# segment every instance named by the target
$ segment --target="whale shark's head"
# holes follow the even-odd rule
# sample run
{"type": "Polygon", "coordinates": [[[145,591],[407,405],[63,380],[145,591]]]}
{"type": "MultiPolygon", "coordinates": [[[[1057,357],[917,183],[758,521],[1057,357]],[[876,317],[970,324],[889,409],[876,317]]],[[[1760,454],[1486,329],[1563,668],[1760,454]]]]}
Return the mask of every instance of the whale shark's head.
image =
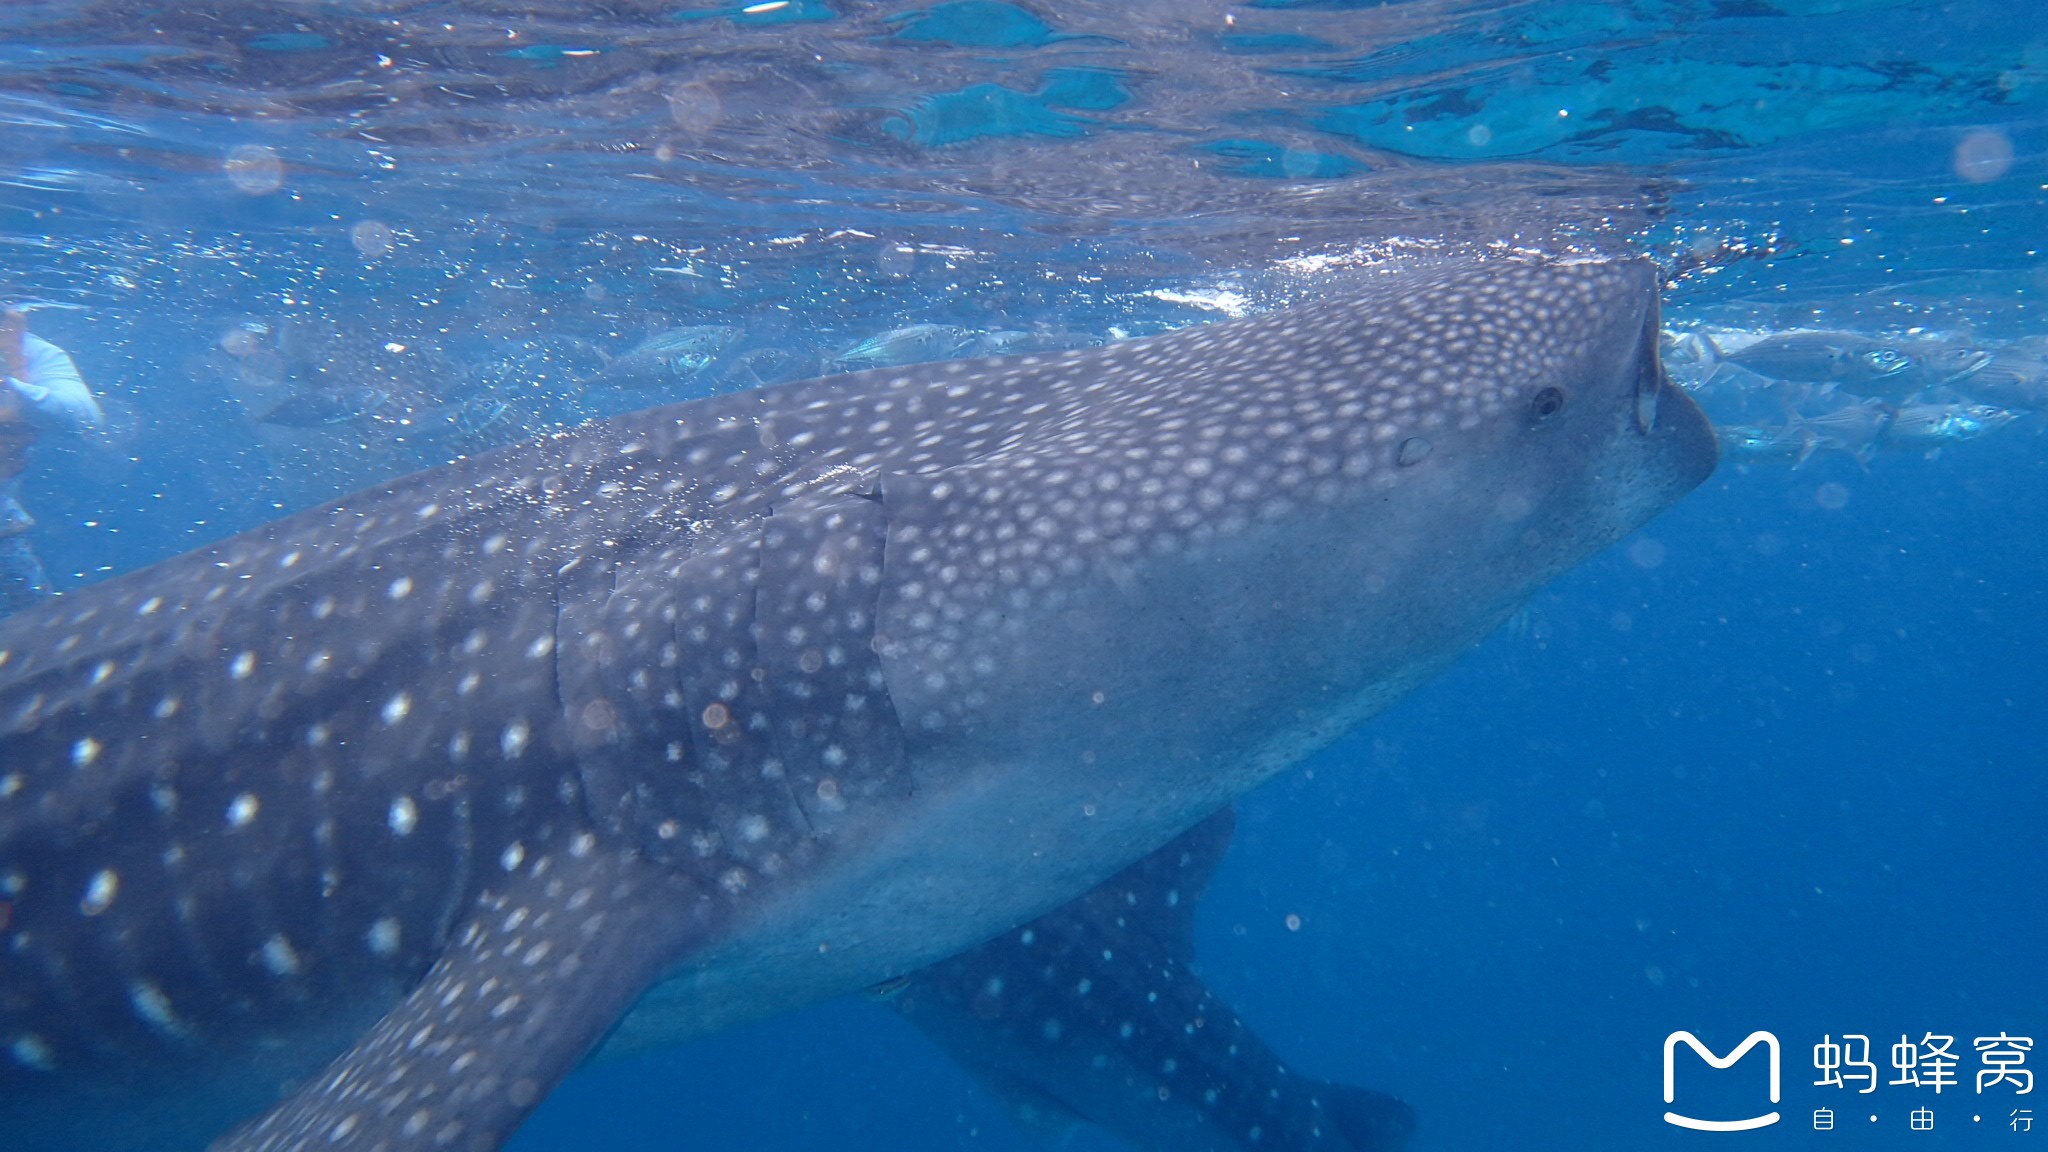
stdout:
{"type": "Polygon", "coordinates": [[[1351,538],[1352,560],[1370,592],[1404,586],[1419,616],[1453,626],[1460,615],[1479,619],[1508,610],[1537,585],[1631,532],[1702,482],[1716,466],[1717,446],[1706,416],[1669,378],[1658,357],[1659,317],[1656,274],[1647,262],[1526,263],[1515,259],[1457,271],[1432,284],[1408,284],[1402,298],[1360,317],[1355,337],[1379,351],[1351,385],[1356,418],[1341,425],[1343,435],[1380,446],[1360,463],[1365,474],[1351,538]]]}
{"type": "MultiPolygon", "coordinates": [[[[1716,443],[1700,410],[1670,383],[1658,360],[1657,277],[1646,262],[1492,259],[1403,269],[1339,302],[1181,333],[1100,354],[1089,366],[1117,390],[1052,384],[1054,426],[935,476],[885,477],[880,490],[892,527],[880,633],[892,692],[914,741],[959,742],[964,755],[1014,754],[1186,764],[1202,773],[1219,757],[1240,756],[1245,775],[1266,773],[1360,720],[1490,630],[1545,580],[1620,538],[1701,482],[1715,467],[1716,443]]],[[[1190,812],[1218,797],[1191,786],[1190,812]]]]}

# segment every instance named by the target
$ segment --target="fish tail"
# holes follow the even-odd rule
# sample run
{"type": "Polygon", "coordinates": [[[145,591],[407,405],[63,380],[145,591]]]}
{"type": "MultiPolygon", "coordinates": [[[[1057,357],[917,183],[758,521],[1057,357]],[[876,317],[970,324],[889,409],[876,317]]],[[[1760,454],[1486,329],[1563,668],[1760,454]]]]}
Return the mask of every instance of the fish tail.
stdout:
{"type": "Polygon", "coordinates": [[[1809,461],[1822,444],[1822,438],[1809,428],[1800,427],[1801,443],[1800,450],[1793,464],[1793,470],[1797,470],[1809,461]]]}
{"type": "Polygon", "coordinates": [[[1723,353],[1710,335],[1700,330],[1681,335],[1677,342],[1687,348],[1702,369],[1699,387],[1703,388],[1711,384],[1726,366],[1723,353]]]}

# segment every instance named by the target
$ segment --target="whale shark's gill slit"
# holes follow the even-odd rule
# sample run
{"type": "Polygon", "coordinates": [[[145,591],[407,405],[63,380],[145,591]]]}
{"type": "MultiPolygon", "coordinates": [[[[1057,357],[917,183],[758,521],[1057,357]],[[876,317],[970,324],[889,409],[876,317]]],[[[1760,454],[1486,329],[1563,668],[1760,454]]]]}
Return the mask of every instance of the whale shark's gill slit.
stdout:
{"type": "Polygon", "coordinates": [[[875,806],[909,796],[911,780],[901,727],[874,642],[891,512],[887,503],[842,493],[819,493],[790,502],[764,524],[756,598],[758,659],[774,692],[773,746],[793,803],[812,835],[828,837],[875,806]]]}
{"type": "Polygon", "coordinates": [[[167,852],[163,863],[165,884],[180,942],[188,961],[210,993],[224,1000],[230,995],[230,986],[205,946],[206,930],[199,920],[198,910],[188,894],[193,886],[181,855],[167,852]]]}
{"type": "Polygon", "coordinates": [[[1652,297],[1637,348],[1636,379],[1633,414],[1635,426],[1638,432],[1647,435],[1655,430],[1660,402],[1665,392],[1673,386],[1663,364],[1660,352],[1661,330],[1659,301],[1652,297]]]}
{"type": "MultiPolygon", "coordinates": [[[[299,942],[298,950],[314,957],[332,956],[351,943],[348,939],[352,927],[344,901],[336,898],[343,888],[357,885],[361,879],[350,874],[336,841],[341,818],[334,796],[337,773],[333,768],[316,769],[307,789],[310,799],[309,820],[306,833],[312,841],[311,852],[316,868],[316,880],[321,896],[314,914],[314,940],[299,942]]],[[[316,975],[323,978],[333,975],[328,965],[322,965],[316,975]]],[[[296,726],[280,725],[280,732],[287,733],[296,730],[296,726]]]]}
{"type": "MultiPolygon", "coordinates": [[[[62,1011],[50,1017],[66,1034],[48,1036],[57,1043],[57,1059],[61,1061],[76,1053],[65,1053],[63,1040],[72,1039],[88,1052],[101,1057],[124,1055],[108,1034],[106,1024],[88,1006],[85,998],[58,957],[41,950],[27,950],[26,959],[41,978],[42,987],[52,993],[62,1011]]],[[[32,987],[15,991],[34,995],[37,990],[32,987]]],[[[45,1025],[43,1033],[55,1033],[57,1029],[45,1025]]]]}
{"type": "Polygon", "coordinates": [[[470,889],[475,870],[475,827],[471,796],[465,791],[450,797],[449,810],[452,821],[449,837],[449,844],[453,855],[450,880],[444,900],[434,915],[427,950],[429,954],[438,953],[451,938],[456,922],[468,903],[470,889]]]}
{"type": "MultiPolygon", "coordinates": [[[[762,566],[771,563],[766,556],[772,548],[788,545],[783,535],[788,521],[777,522],[775,504],[765,506],[761,527],[763,542],[756,554],[757,567],[754,576],[753,622],[748,634],[753,644],[753,669],[766,684],[781,690],[777,695],[786,695],[789,689],[771,678],[785,670],[771,667],[766,653],[773,648],[765,636],[765,629],[771,625],[777,606],[772,592],[763,593],[768,582],[762,566]]],[[[780,733],[771,733],[771,746],[775,752],[762,765],[763,776],[778,785],[806,838],[815,838],[821,831],[801,801],[783,745],[788,743],[780,733]]]]}

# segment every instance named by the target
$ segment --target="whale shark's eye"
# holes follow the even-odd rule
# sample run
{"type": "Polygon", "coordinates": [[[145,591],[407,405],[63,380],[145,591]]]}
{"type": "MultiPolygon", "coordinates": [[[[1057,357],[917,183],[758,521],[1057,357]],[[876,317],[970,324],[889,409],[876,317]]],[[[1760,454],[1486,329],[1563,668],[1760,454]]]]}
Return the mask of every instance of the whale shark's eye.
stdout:
{"type": "Polygon", "coordinates": [[[1562,389],[1555,387],[1545,387],[1534,394],[1531,403],[1532,412],[1539,419],[1553,415],[1565,406],[1566,396],[1562,389]]]}

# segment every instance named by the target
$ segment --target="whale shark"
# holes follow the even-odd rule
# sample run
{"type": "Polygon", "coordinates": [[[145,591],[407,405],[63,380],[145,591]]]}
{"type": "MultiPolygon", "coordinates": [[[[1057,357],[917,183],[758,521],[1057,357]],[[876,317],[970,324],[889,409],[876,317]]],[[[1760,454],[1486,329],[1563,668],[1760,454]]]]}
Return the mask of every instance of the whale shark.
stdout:
{"type": "Polygon", "coordinates": [[[1386,266],[1323,302],[1097,349],[889,368],[645,410],[402,478],[58,599],[0,623],[0,1114],[13,1148],[492,1149],[616,1027],[673,1042],[915,972],[1067,903],[1384,707],[1496,627],[1541,584],[1672,505],[1715,467],[1714,436],[1658,362],[1657,276],[1642,260],[1489,255],[1386,266]]]}
{"type": "Polygon", "coordinates": [[[1249,1152],[1261,1148],[1321,1148],[1336,1152],[1393,1152],[1406,1147],[1417,1126],[1412,1107],[1385,1092],[1303,1076],[1290,1069],[1194,972],[1192,931],[1196,901],[1228,847],[1235,815],[1228,807],[1078,899],[974,949],[920,970],[890,989],[887,1000],[1004,1104],[1019,1128],[1043,1148],[1064,1148],[1084,1125],[1095,1125],[1135,1148],[1163,1152],[1249,1152]]]}

